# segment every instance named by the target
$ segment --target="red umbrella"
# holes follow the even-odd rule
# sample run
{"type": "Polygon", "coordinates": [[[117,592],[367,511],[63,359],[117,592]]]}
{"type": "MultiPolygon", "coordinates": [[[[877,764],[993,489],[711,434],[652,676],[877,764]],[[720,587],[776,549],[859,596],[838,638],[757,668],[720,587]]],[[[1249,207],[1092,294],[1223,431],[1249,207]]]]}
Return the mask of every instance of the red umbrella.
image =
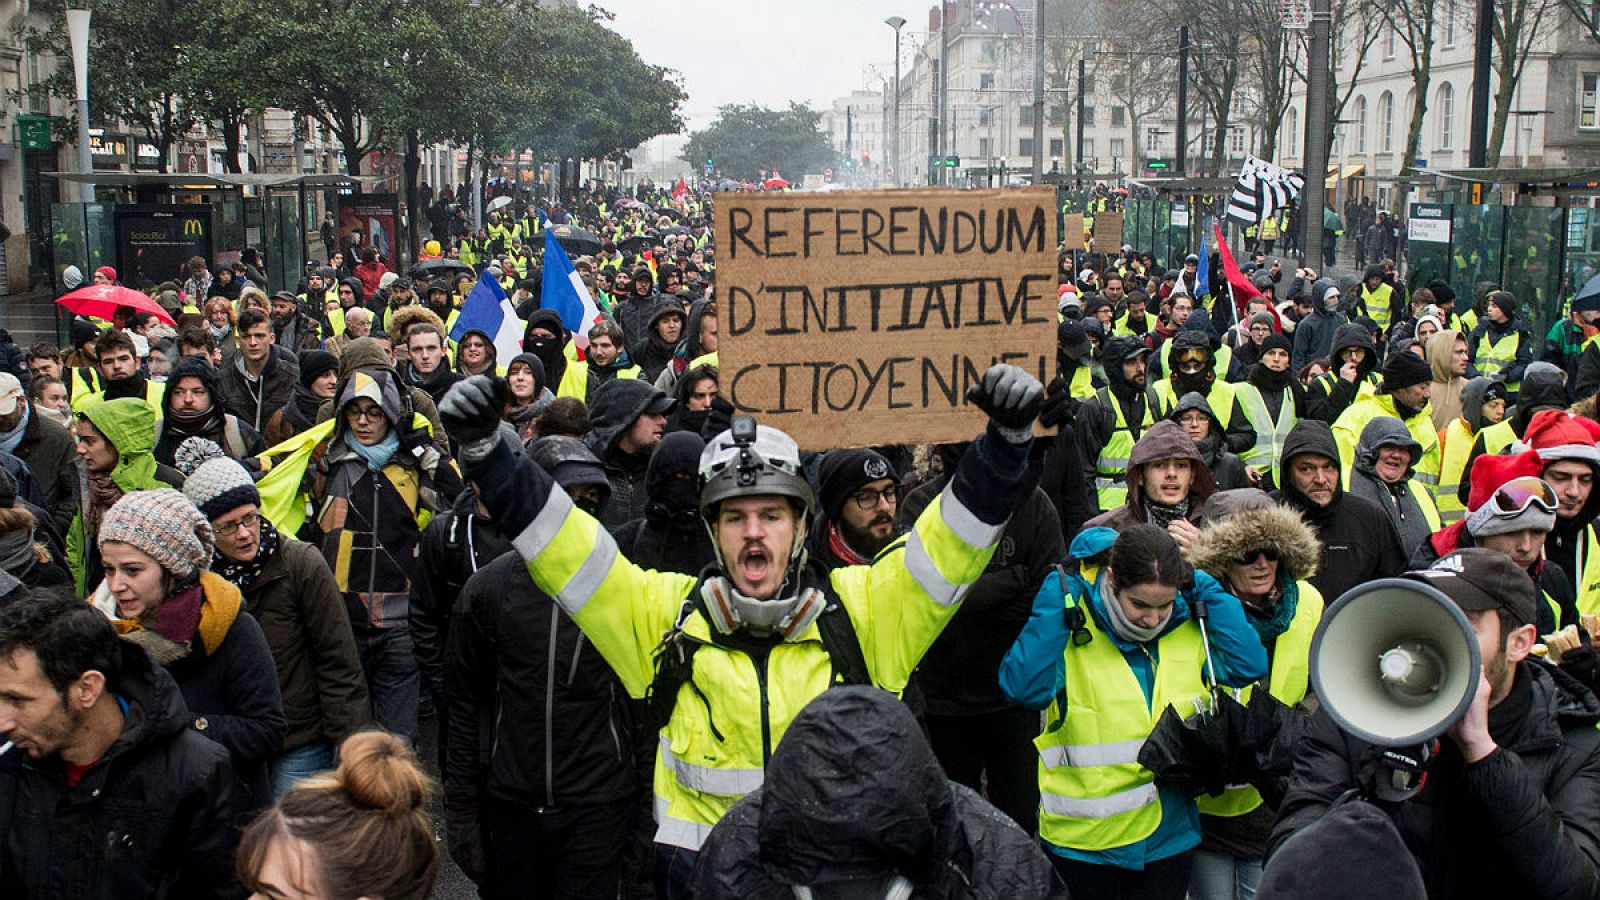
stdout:
{"type": "Polygon", "coordinates": [[[790,187],[789,182],[780,177],[774,177],[767,180],[763,183],[763,187],[770,190],[777,189],[786,189],[790,187]]]}
{"type": "Polygon", "coordinates": [[[137,290],[114,284],[103,284],[81,287],[58,298],[57,302],[72,312],[109,321],[113,319],[117,308],[126,307],[139,311],[151,313],[164,323],[176,326],[174,318],[151,297],[137,290]]]}

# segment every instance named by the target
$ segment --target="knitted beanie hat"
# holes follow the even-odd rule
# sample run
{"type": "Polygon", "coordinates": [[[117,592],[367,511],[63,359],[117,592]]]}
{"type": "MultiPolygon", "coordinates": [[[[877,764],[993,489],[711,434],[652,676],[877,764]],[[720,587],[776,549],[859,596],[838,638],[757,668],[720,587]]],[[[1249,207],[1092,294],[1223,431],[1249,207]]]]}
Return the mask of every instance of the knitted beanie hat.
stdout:
{"type": "Polygon", "coordinates": [[[1411,386],[1431,382],[1432,371],[1427,362],[1411,352],[1398,352],[1389,354],[1382,369],[1383,385],[1386,393],[1411,386]]]}
{"type": "Polygon", "coordinates": [[[213,520],[245,505],[261,505],[261,496],[248,471],[235,460],[226,457],[208,460],[196,468],[185,480],[183,493],[207,519],[213,520]]]}
{"type": "Polygon", "coordinates": [[[1540,477],[1543,464],[1536,450],[1512,455],[1481,455],[1473,462],[1466,528],[1475,537],[1485,537],[1527,530],[1550,531],[1555,523],[1555,512],[1542,509],[1535,503],[1529,503],[1520,512],[1510,513],[1501,510],[1493,500],[1495,492],[1508,483],[1520,477],[1540,477]]]}
{"type": "Polygon", "coordinates": [[[109,542],[125,543],[143,552],[176,577],[185,578],[209,566],[215,539],[210,523],[182,493],[170,488],[128,493],[105,513],[96,539],[102,548],[109,542]]]}

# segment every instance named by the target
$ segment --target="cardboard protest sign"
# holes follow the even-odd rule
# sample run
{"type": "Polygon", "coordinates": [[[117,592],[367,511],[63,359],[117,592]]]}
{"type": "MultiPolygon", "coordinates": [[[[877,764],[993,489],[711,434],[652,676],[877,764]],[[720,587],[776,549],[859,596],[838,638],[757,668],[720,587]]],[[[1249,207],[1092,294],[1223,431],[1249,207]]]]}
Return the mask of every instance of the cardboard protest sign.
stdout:
{"type": "Polygon", "coordinates": [[[1087,231],[1085,227],[1083,214],[1066,214],[1063,218],[1062,234],[1065,247],[1068,251],[1082,251],[1087,249],[1088,243],[1087,231]]]}
{"type": "Polygon", "coordinates": [[[969,440],[984,428],[985,415],[964,401],[966,391],[993,362],[1012,362],[1048,383],[1054,370],[1057,290],[1054,191],[1042,188],[1004,191],[902,190],[820,193],[726,193],[715,196],[720,390],[737,411],[789,432],[804,449],[969,440]]]}
{"type": "Polygon", "coordinates": [[[1122,242],[1124,215],[1123,211],[1104,211],[1096,216],[1092,246],[1092,252],[1104,254],[1115,254],[1119,252],[1122,242]]]}

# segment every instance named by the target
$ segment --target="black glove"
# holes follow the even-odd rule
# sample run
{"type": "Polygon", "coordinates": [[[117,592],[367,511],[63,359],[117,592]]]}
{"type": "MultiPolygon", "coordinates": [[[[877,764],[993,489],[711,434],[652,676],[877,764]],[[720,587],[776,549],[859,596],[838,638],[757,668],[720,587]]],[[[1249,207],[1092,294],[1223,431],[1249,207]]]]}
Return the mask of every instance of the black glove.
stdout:
{"type": "Polygon", "coordinates": [[[1574,677],[1592,690],[1600,686],[1600,659],[1593,644],[1587,644],[1562,653],[1560,667],[1563,671],[1574,677]]]}
{"type": "Polygon", "coordinates": [[[452,386],[439,405],[440,417],[447,433],[462,444],[470,444],[496,435],[510,392],[505,379],[487,375],[474,375],[452,386]]]}
{"type": "Polygon", "coordinates": [[[1020,368],[1009,364],[997,363],[986,371],[981,382],[968,389],[966,399],[985,412],[996,425],[1005,431],[1020,432],[1029,429],[1038,415],[1043,403],[1044,388],[1037,379],[1020,368]]]}
{"type": "Polygon", "coordinates": [[[475,811],[452,807],[446,813],[448,851],[451,858],[468,878],[476,884],[481,884],[486,872],[486,864],[481,831],[475,811]]]}
{"type": "Polygon", "coordinates": [[[1058,375],[1047,387],[1045,399],[1038,417],[1041,424],[1047,427],[1054,427],[1068,425],[1076,418],[1077,400],[1071,396],[1068,382],[1058,375]]]}

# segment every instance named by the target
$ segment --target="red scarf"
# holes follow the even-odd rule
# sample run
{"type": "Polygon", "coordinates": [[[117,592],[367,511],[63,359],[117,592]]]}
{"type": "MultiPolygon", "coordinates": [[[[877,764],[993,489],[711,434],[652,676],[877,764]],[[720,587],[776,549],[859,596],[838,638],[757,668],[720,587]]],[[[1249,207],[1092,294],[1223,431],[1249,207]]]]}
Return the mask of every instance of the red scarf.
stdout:
{"type": "Polygon", "coordinates": [[[828,542],[830,550],[844,563],[850,565],[864,565],[870,563],[870,559],[863,557],[850,547],[839,531],[836,524],[830,522],[828,534],[828,542]]]}

